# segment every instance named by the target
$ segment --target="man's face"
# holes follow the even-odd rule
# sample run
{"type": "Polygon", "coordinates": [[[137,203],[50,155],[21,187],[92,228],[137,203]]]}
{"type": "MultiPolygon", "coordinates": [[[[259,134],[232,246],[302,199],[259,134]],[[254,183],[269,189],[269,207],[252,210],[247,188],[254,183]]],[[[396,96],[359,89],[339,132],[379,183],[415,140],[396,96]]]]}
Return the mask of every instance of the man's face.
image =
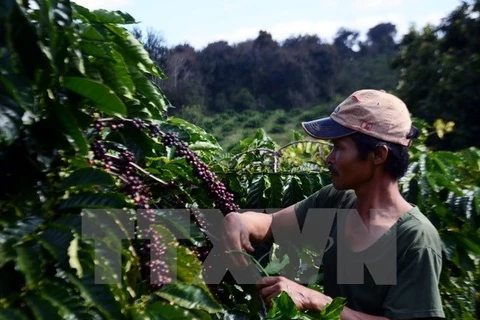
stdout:
{"type": "Polygon", "coordinates": [[[332,140],[333,148],[329,155],[327,156],[326,161],[329,165],[333,185],[337,190],[350,189],[356,189],[371,179],[373,172],[373,165],[369,158],[366,160],[361,159],[355,144],[351,137],[348,136],[332,140]]]}

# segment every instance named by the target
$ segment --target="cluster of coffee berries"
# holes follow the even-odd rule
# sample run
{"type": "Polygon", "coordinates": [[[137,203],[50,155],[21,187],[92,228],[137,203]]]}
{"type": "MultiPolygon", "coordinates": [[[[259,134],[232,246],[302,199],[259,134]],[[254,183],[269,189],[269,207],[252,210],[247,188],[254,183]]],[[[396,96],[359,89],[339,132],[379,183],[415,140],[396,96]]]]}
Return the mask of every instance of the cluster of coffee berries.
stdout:
{"type": "Polygon", "coordinates": [[[91,149],[93,153],[95,161],[96,160],[100,160],[98,161],[106,162],[106,155],[108,150],[104,144],[104,143],[98,140],[94,140],[92,144],[91,149]]]}
{"type": "MultiPolygon", "coordinates": [[[[148,244],[140,247],[138,250],[141,258],[146,268],[145,273],[149,273],[154,286],[158,288],[158,284],[167,283],[171,281],[169,268],[165,260],[166,245],[163,243],[161,235],[150,226],[155,220],[154,211],[150,207],[149,203],[151,198],[151,193],[149,187],[145,184],[144,180],[135,167],[135,157],[133,153],[127,150],[113,150],[120,156],[115,156],[101,140],[94,140],[91,147],[93,154],[93,158],[99,162],[103,167],[116,175],[123,183],[120,190],[134,202],[137,209],[144,209],[139,211],[140,219],[144,219],[142,224],[146,227],[139,231],[139,238],[147,240],[148,244]]],[[[116,124],[117,120],[113,121],[103,122],[98,121],[94,123],[94,130],[99,135],[103,129],[108,127],[112,129],[122,128],[123,124],[116,124]]]]}
{"type": "Polygon", "coordinates": [[[143,130],[148,129],[149,131],[150,136],[154,138],[159,137],[161,133],[160,129],[158,125],[153,123],[148,123],[141,119],[137,117],[138,118],[134,118],[131,120],[134,126],[139,130],[143,130]]]}
{"type": "MultiPolygon", "coordinates": [[[[185,158],[187,162],[193,169],[194,174],[202,181],[209,194],[214,200],[214,206],[225,215],[240,208],[235,204],[233,194],[229,193],[225,186],[203,161],[189,148],[187,143],[183,141],[174,133],[162,133],[158,125],[146,122],[139,118],[122,120],[114,119],[105,119],[94,122],[94,133],[99,134],[106,128],[112,131],[122,129],[127,122],[139,130],[148,130],[152,138],[162,135],[161,141],[165,146],[174,148],[176,156],[185,158]]],[[[108,149],[102,141],[97,140],[91,145],[95,160],[99,160],[105,168],[118,176],[123,182],[121,190],[134,201],[138,209],[145,209],[139,211],[141,220],[154,223],[154,214],[149,205],[151,198],[151,192],[144,180],[138,173],[138,167],[135,163],[135,156],[130,152],[122,149],[116,157],[108,153],[108,149]]],[[[141,238],[150,240],[149,244],[140,248],[139,252],[142,260],[149,261],[146,265],[154,283],[165,283],[169,281],[169,270],[165,258],[166,247],[162,240],[161,235],[152,228],[147,228],[140,233],[141,238]]],[[[192,221],[202,230],[207,230],[207,225],[197,209],[191,209],[190,213],[192,221]]],[[[205,235],[208,246],[193,249],[199,260],[203,262],[210,252],[211,248],[209,237],[205,235]]],[[[163,187],[168,188],[175,188],[175,183],[172,181],[163,187]]],[[[218,285],[211,288],[216,292],[221,289],[218,285]]],[[[203,267],[208,269],[209,265],[203,267]]]]}
{"type": "Polygon", "coordinates": [[[147,228],[146,231],[145,237],[151,241],[147,246],[149,250],[150,261],[148,263],[150,270],[151,279],[153,284],[157,286],[162,284],[169,283],[172,281],[170,276],[169,267],[165,259],[166,250],[167,248],[160,234],[151,228],[147,228]]]}
{"type": "Polygon", "coordinates": [[[116,131],[124,128],[124,124],[122,120],[114,119],[110,119],[106,120],[96,120],[93,125],[95,135],[99,133],[106,128],[108,128],[113,131],[116,131]]]}
{"type": "Polygon", "coordinates": [[[175,147],[175,154],[178,156],[184,157],[193,168],[194,174],[202,180],[209,193],[215,200],[215,208],[219,209],[223,214],[227,214],[233,211],[237,211],[239,208],[234,202],[233,194],[228,192],[225,186],[209,168],[208,165],[201,161],[195,153],[188,148],[188,144],[178,138],[178,136],[172,133],[165,133],[163,136],[162,141],[165,146],[171,147],[175,147]]]}

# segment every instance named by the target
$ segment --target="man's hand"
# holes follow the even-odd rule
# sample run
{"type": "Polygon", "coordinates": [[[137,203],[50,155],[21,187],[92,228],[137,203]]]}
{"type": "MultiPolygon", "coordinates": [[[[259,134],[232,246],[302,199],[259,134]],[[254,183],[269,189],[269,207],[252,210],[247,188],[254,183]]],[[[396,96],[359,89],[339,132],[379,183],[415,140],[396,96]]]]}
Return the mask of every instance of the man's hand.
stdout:
{"type": "Polygon", "coordinates": [[[257,288],[259,288],[261,296],[264,298],[265,302],[271,305],[272,299],[281,294],[282,291],[286,292],[294,302],[298,309],[304,311],[304,310],[319,311],[326,305],[332,301],[332,299],[324,294],[301,285],[284,277],[278,276],[280,277],[263,277],[257,284],[257,288]]]}
{"type": "MultiPolygon", "coordinates": [[[[225,216],[224,221],[222,233],[222,237],[224,246],[226,251],[241,251],[245,250],[251,253],[255,251],[250,241],[250,235],[249,231],[247,227],[243,222],[239,213],[233,212],[225,216]]],[[[233,258],[231,260],[236,267],[245,267],[249,264],[244,255],[237,253],[226,253],[233,258]]]]}

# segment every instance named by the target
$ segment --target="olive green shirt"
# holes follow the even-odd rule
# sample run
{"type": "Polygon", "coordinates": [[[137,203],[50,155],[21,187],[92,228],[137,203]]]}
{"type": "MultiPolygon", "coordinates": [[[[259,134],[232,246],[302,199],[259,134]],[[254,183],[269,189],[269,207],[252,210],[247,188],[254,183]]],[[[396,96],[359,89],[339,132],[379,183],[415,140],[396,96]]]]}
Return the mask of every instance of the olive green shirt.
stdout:
{"type": "Polygon", "coordinates": [[[402,215],[396,223],[370,247],[359,253],[348,251],[337,236],[338,225],[342,225],[343,214],[339,214],[338,209],[353,209],[356,201],[355,193],[351,190],[339,191],[330,185],[323,188],[304,200],[295,205],[295,210],[300,227],[302,228],[309,208],[333,208],[337,209],[330,233],[333,243],[323,255],[324,285],[325,294],[333,298],[338,297],[345,297],[347,301],[347,307],[366,314],[386,317],[390,319],[404,319],[438,317],[445,318],[439,291],[439,281],[442,265],[442,244],[436,229],[417,207],[402,215]],[[336,263],[342,260],[341,254],[351,254],[355,260],[355,254],[359,254],[364,269],[363,283],[340,281],[347,284],[338,284],[338,272],[349,272],[349,265],[340,266],[336,263]],[[372,271],[382,267],[388,275],[388,263],[385,263],[393,243],[396,249],[396,266],[394,253],[393,263],[396,274],[396,284],[377,284],[372,271]]]}

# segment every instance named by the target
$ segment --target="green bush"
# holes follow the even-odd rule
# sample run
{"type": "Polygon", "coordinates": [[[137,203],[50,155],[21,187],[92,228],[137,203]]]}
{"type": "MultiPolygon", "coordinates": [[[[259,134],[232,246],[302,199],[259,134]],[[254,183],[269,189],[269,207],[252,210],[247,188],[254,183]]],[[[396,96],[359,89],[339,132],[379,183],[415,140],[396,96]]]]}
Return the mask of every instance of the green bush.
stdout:
{"type": "Polygon", "coordinates": [[[270,130],[270,132],[275,134],[276,133],[281,133],[285,132],[285,127],[283,125],[279,124],[275,124],[270,130]]]}
{"type": "Polygon", "coordinates": [[[280,115],[277,119],[276,117],[275,123],[280,124],[286,124],[292,121],[292,120],[289,116],[285,115],[280,115]]]}
{"type": "Polygon", "coordinates": [[[265,122],[258,118],[252,118],[250,119],[244,123],[244,128],[248,128],[255,129],[259,128],[265,125],[265,122]]]}

